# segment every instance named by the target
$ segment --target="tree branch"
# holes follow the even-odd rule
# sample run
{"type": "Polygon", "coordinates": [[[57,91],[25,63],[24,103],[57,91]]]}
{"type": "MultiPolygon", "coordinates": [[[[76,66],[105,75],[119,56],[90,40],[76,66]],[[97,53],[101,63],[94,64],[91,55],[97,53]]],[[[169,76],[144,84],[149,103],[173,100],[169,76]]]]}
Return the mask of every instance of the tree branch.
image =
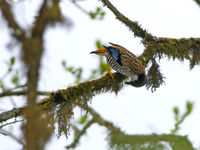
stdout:
{"type": "MultiPolygon", "coordinates": [[[[146,67],[150,61],[154,62],[157,57],[160,59],[164,57],[168,57],[168,59],[173,59],[173,60],[177,59],[180,61],[189,60],[191,69],[196,65],[200,65],[200,38],[191,38],[185,39],[187,38],[176,39],[170,38],[156,37],[152,35],[138,25],[138,23],[130,20],[116,9],[110,2],[109,0],[101,0],[113,13],[116,17],[119,20],[127,26],[133,32],[135,36],[142,38],[142,42],[144,45],[145,49],[143,53],[139,56],[139,58],[144,66],[146,67]]],[[[150,69],[148,70],[154,70],[153,74],[148,72],[147,74],[148,76],[148,80],[146,86],[148,90],[150,88],[152,92],[156,90],[156,88],[159,88],[164,82],[164,77],[160,71],[161,70],[153,68],[155,63],[153,64],[152,62],[150,69]]],[[[160,66],[156,63],[158,67],[157,68],[160,66]]]]}
{"type": "Polygon", "coordinates": [[[182,136],[171,134],[163,134],[157,135],[159,134],[141,135],[128,135],[124,133],[118,128],[113,125],[114,124],[104,119],[93,109],[89,107],[86,107],[86,108],[81,105],[78,106],[89,112],[93,117],[94,121],[100,125],[105,127],[109,130],[110,134],[109,136],[110,141],[110,145],[111,147],[115,145],[120,146],[118,147],[123,147],[123,145],[129,145],[130,149],[136,149],[140,147],[141,148],[144,144],[157,146],[156,145],[160,142],[162,142],[164,141],[169,143],[171,148],[173,148],[173,150],[179,150],[185,148],[185,150],[194,150],[194,149],[191,143],[186,136],[182,136]]]}
{"type": "MultiPolygon", "coordinates": [[[[186,147],[186,150],[193,150],[193,148],[187,137],[182,137],[182,136],[162,134],[162,135],[153,134],[151,135],[127,135],[120,131],[120,129],[115,127],[111,122],[107,121],[104,119],[96,112],[91,108],[90,107],[86,107],[81,103],[76,103],[81,101],[79,100],[75,101],[74,99],[74,104],[76,104],[87,111],[92,115],[95,122],[102,126],[106,127],[110,132],[111,145],[112,144],[131,144],[129,145],[140,144],[145,143],[152,142],[156,143],[160,141],[164,141],[169,142],[172,147],[182,147],[186,147]],[[181,144],[179,143],[183,143],[184,144],[181,144]]],[[[40,107],[43,108],[48,107],[48,103],[57,102],[60,100],[60,101],[71,100],[69,99],[62,99],[70,96],[67,94],[74,95],[71,93],[77,92],[77,87],[70,87],[65,90],[59,91],[56,92],[51,94],[51,96],[45,99],[42,100],[37,104],[42,106],[40,107]],[[62,92],[63,96],[61,100],[59,96],[62,92]]],[[[79,84],[79,86],[83,86],[83,85],[80,84],[86,84],[85,86],[88,85],[88,81],[87,83],[83,83],[79,84]]],[[[21,115],[20,112],[16,112],[15,116],[21,115]]],[[[89,125],[87,126],[85,126],[85,130],[87,129],[89,125]]],[[[89,81],[92,82],[98,82],[98,80],[95,81],[89,81]]],[[[2,113],[1,115],[0,113],[0,118],[2,119],[2,113]]],[[[108,76],[106,76],[103,78],[108,78],[108,76]]],[[[14,116],[13,109],[12,111],[12,112],[14,116]]],[[[20,107],[21,110],[25,108],[21,108],[20,107]]],[[[77,141],[73,143],[78,143],[77,141]]],[[[80,134],[80,136],[82,135],[84,134],[80,134]]],[[[17,109],[16,110],[20,109],[19,108],[17,109]]],[[[100,79],[99,80],[103,80],[101,79],[100,79]]],[[[1,123],[1,119],[0,121],[1,123]]]]}
{"type": "Polygon", "coordinates": [[[200,6],[200,0],[194,0],[199,6],[200,6]]]}
{"type": "Polygon", "coordinates": [[[114,126],[111,122],[107,121],[100,116],[95,110],[88,106],[88,107],[83,106],[82,104],[78,104],[78,106],[82,109],[83,109],[88,112],[92,115],[92,119],[86,123],[86,124],[80,132],[78,129],[75,129],[75,138],[71,144],[65,147],[68,148],[75,148],[77,145],[80,139],[85,133],[86,131],[93,123],[97,123],[102,126],[106,127],[110,132],[119,131],[119,129],[114,126]],[[77,132],[77,136],[76,134],[77,132]],[[77,130],[79,131],[76,131],[77,130]]]}
{"type": "MultiPolygon", "coordinates": [[[[78,103],[87,105],[86,104],[92,97],[98,94],[109,92],[115,92],[117,95],[118,91],[122,88],[122,83],[125,78],[127,78],[123,75],[118,73],[115,73],[115,80],[114,80],[109,76],[106,75],[99,79],[91,81],[84,82],[79,84],[76,86],[68,87],[67,89],[59,90],[56,92],[52,92],[48,97],[41,100],[37,103],[43,110],[48,109],[49,106],[50,108],[51,103],[54,102],[58,103],[59,102],[67,101],[71,102],[72,105],[77,105],[78,103]],[[78,99],[80,101],[75,101],[78,99]]],[[[0,116],[0,122],[2,122],[15,117],[22,115],[23,110],[27,107],[26,106],[24,107],[16,108],[12,110],[5,112],[1,113],[0,116]]]]}
{"type": "Polygon", "coordinates": [[[9,122],[2,125],[0,125],[0,129],[8,125],[14,124],[15,123],[25,121],[23,120],[14,120],[16,121],[9,122]]]}
{"type": "MultiPolygon", "coordinates": [[[[47,25],[53,23],[55,23],[54,20],[59,20],[58,16],[60,16],[60,10],[58,4],[58,0],[52,1],[56,5],[55,9],[46,6],[47,0],[45,0],[40,10],[40,13],[38,17],[35,22],[35,25],[32,29],[32,37],[28,38],[24,37],[24,32],[20,28],[13,18],[9,4],[5,0],[0,2],[0,6],[3,15],[6,19],[10,28],[14,30],[13,36],[19,41],[22,41],[22,48],[24,56],[24,61],[27,66],[28,70],[27,77],[28,78],[27,91],[29,105],[25,107],[17,108],[0,114],[0,123],[7,120],[21,115],[26,113],[27,119],[27,124],[30,124],[24,129],[28,135],[29,141],[39,142],[37,134],[32,136],[28,130],[32,131],[32,126],[37,127],[38,131],[42,131],[38,129],[38,128],[41,121],[38,116],[39,112],[35,104],[37,94],[37,85],[39,73],[40,63],[41,58],[43,50],[43,41],[42,36],[47,25]],[[28,110],[29,106],[33,106],[29,117],[28,110]],[[34,119],[31,118],[33,115],[34,119]]],[[[141,37],[146,49],[142,55],[138,58],[142,61],[147,65],[148,62],[156,57],[162,58],[163,55],[173,59],[177,58],[181,60],[187,59],[191,61],[191,68],[200,62],[200,38],[180,39],[181,40],[166,38],[157,38],[153,36],[145,30],[140,27],[137,22],[134,22],[130,20],[122,14],[107,0],[102,0],[103,3],[116,15],[117,19],[124,23],[126,25],[133,31],[135,36],[141,37]]],[[[106,127],[111,131],[115,129],[119,131],[113,124],[105,120],[99,115],[94,111],[87,107],[87,102],[93,97],[98,94],[108,92],[114,92],[117,94],[122,87],[122,82],[126,77],[116,72],[115,76],[115,80],[108,76],[103,77],[97,80],[84,82],[72,87],[68,87],[67,89],[60,90],[56,92],[52,92],[51,95],[37,103],[43,110],[50,108],[54,105],[66,102],[70,113],[76,105],[81,105],[82,108],[88,108],[88,110],[96,119],[99,124],[106,127]]],[[[29,149],[38,149],[33,146],[38,144],[36,144],[29,143],[29,149]]],[[[71,113],[66,117],[71,117],[71,113]]]]}
{"type": "MultiPolygon", "coordinates": [[[[0,97],[13,96],[20,96],[28,94],[27,93],[27,91],[5,91],[7,92],[0,93],[0,97]]],[[[50,94],[50,92],[38,91],[37,90],[37,95],[46,95],[46,96],[50,94]]]]}
{"type": "Polygon", "coordinates": [[[151,146],[149,145],[155,146],[155,149],[157,149],[156,146],[159,142],[165,142],[169,143],[170,147],[174,150],[178,150],[182,149],[189,150],[194,150],[194,149],[191,143],[186,136],[182,136],[169,134],[165,134],[157,135],[159,134],[143,135],[128,135],[121,133],[114,133],[111,137],[111,145],[118,145],[119,147],[123,145],[130,145],[130,147],[137,149],[141,148],[146,142],[147,146],[151,146]]]}
{"type": "Polygon", "coordinates": [[[94,123],[94,119],[90,119],[92,120],[88,121],[81,131],[78,131],[78,133],[75,137],[75,138],[71,144],[65,147],[68,149],[71,148],[75,148],[77,145],[80,139],[85,133],[90,126],[94,123]]]}
{"type": "Polygon", "coordinates": [[[23,140],[19,138],[14,135],[12,135],[14,134],[10,132],[3,129],[0,129],[0,130],[5,136],[9,136],[10,137],[16,141],[23,146],[25,146],[25,144],[23,140]]]}
{"type": "Polygon", "coordinates": [[[83,106],[79,105],[79,106],[89,112],[93,117],[94,121],[100,125],[100,126],[104,126],[105,127],[111,132],[116,131],[114,132],[118,131],[116,132],[121,132],[119,128],[117,128],[113,125],[114,124],[102,118],[95,110],[90,107],[88,107],[84,108],[83,106]]]}
{"type": "Polygon", "coordinates": [[[0,114],[0,123],[9,119],[17,117],[21,115],[22,115],[22,111],[24,108],[25,107],[21,107],[19,108],[15,108],[11,110],[1,113],[0,114]]]}
{"type": "MultiPolygon", "coordinates": [[[[59,0],[54,0],[50,2],[47,0],[43,0],[41,7],[39,11],[39,14],[36,19],[31,31],[31,36],[29,37],[24,36],[24,33],[17,23],[14,19],[13,14],[11,11],[11,7],[6,0],[0,0],[0,8],[4,17],[6,20],[10,29],[14,31],[13,36],[19,41],[21,45],[22,55],[23,61],[26,66],[27,70],[27,100],[28,106],[23,109],[23,114],[25,115],[26,121],[25,125],[23,125],[24,137],[25,137],[26,145],[25,149],[32,150],[36,149],[40,150],[44,149],[45,144],[49,139],[52,132],[52,128],[41,128],[40,124],[47,124],[49,119],[48,116],[41,118],[41,112],[37,106],[35,105],[36,103],[38,93],[37,90],[39,74],[40,63],[44,48],[43,45],[43,35],[47,26],[47,25],[54,24],[59,21],[60,22],[62,17],[59,5],[59,0]],[[31,131],[34,127],[35,132],[31,131]],[[26,109],[27,107],[31,107],[31,109],[26,109]]],[[[9,112],[8,118],[10,118],[13,113],[9,112]]],[[[5,121],[5,112],[4,114],[4,119],[5,121]]]]}
{"type": "Polygon", "coordinates": [[[133,31],[135,36],[143,38],[142,39],[143,43],[146,48],[142,55],[138,58],[142,61],[145,66],[147,66],[148,62],[154,58],[157,57],[161,58],[164,56],[175,59],[176,58],[182,61],[186,59],[190,61],[190,68],[192,68],[200,63],[200,38],[188,38],[190,39],[183,38],[179,39],[155,37],[139,26],[138,23],[130,20],[116,9],[110,2],[109,0],[102,0],[103,3],[113,12],[117,19],[121,21],[123,23],[132,31],[133,31]]]}
{"type": "Polygon", "coordinates": [[[40,37],[42,38],[44,32],[47,26],[51,24],[51,25],[57,23],[57,22],[61,22],[63,21],[63,17],[62,17],[59,5],[59,0],[55,0],[51,1],[53,3],[49,5],[48,4],[48,0],[44,0],[44,2],[41,8],[40,9],[39,14],[36,18],[36,19],[34,23],[34,27],[32,29],[32,37],[40,37]]]}
{"type": "Polygon", "coordinates": [[[154,58],[156,55],[160,60],[163,56],[167,56],[170,60],[171,57],[173,60],[178,59],[181,61],[183,61],[186,59],[190,61],[190,67],[193,68],[194,66],[199,64],[200,60],[200,38],[187,38],[189,39],[183,38],[179,39],[167,38],[156,38],[154,42],[149,42],[145,50],[142,55],[141,54],[139,58],[142,60],[145,60],[147,64],[152,58],[154,58]]]}
{"type": "Polygon", "coordinates": [[[131,31],[133,31],[135,36],[140,37],[141,37],[144,43],[150,41],[154,40],[154,37],[149,33],[145,30],[141,28],[140,24],[139,26],[137,22],[132,21],[129,19],[116,9],[116,7],[111,4],[109,0],[102,0],[103,4],[105,5],[115,14],[116,18],[126,25],[131,31]]]}
{"type": "Polygon", "coordinates": [[[85,108],[80,105],[79,106],[87,111],[92,115],[95,122],[102,126],[106,127],[110,132],[110,141],[111,147],[115,145],[118,145],[119,147],[125,145],[130,145],[133,149],[137,149],[138,146],[141,146],[145,144],[145,143],[151,145],[151,144],[156,146],[157,144],[155,143],[164,142],[162,141],[168,142],[173,150],[179,150],[185,148],[185,150],[194,150],[194,149],[191,143],[186,136],[182,136],[171,134],[165,134],[157,135],[159,134],[141,135],[128,135],[122,132],[119,128],[115,127],[112,123],[102,118],[96,111],[89,107],[85,108]]]}
{"type": "Polygon", "coordinates": [[[13,14],[11,10],[11,8],[7,1],[5,0],[1,0],[0,3],[0,9],[3,15],[3,16],[7,22],[10,29],[13,30],[12,34],[17,40],[22,42],[22,41],[25,37],[25,32],[23,30],[18,24],[15,20],[13,16],[13,14]]]}

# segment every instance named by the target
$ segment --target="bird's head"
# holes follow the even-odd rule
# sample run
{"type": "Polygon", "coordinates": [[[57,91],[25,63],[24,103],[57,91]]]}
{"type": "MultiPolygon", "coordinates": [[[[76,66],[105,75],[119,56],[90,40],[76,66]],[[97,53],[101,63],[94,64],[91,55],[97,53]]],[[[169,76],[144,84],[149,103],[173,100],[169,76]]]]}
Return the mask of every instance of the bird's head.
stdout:
{"type": "Polygon", "coordinates": [[[90,52],[90,54],[95,54],[103,56],[107,56],[108,55],[108,51],[104,48],[100,48],[102,49],[99,49],[95,51],[90,52]]]}

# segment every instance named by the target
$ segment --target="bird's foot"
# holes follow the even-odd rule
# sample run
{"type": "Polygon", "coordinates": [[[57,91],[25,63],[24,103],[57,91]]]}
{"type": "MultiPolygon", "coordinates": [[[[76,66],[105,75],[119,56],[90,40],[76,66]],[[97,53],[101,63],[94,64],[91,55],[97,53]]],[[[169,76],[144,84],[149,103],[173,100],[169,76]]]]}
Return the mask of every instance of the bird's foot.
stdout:
{"type": "Polygon", "coordinates": [[[107,72],[106,76],[107,75],[111,76],[114,81],[114,73],[108,72],[107,72]]]}

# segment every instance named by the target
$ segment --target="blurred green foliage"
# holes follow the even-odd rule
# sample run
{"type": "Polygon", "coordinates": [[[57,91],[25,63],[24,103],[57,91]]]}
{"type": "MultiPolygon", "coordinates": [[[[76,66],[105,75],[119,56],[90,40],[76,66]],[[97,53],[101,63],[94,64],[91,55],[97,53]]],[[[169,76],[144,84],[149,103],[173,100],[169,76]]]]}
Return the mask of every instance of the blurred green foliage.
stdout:
{"type": "MultiPolygon", "coordinates": [[[[63,62],[61,63],[66,72],[70,73],[74,78],[74,83],[77,84],[83,81],[84,80],[90,80],[95,79],[101,76],[106,72],[107,72],[107,64],[103,56],[100,56],[99,59],[99,64],[97,68],[96,69],[92,69],[91,71],[91,75],[86,79],[83,78],[83,72],[84,70],[80,67],[68,66],[66,61],[65,60],[61,61],[63,62]]],[[[100,40],[96,40],[95,45],[97,49],[103,48],[102,43],[100,40]]]]}
{"type": "Polygon", "coordinates": [[[80,117],[78,121],[79,124],[83,124],[87,122],[88,120],[88,114],[87,114],[80,116],[80,117]]]}
{"type": "Polygon", "coordinates": [[[102,7],[95,7],[97,8],[93,11],[89,11],[82,7],[79,2],[84,2],[84,0],[71,0],[71,1],[74,5],[75,6],[81,11],[89,16],[92,20],[95,19],[99,20],[103,20],[105,16],[105,12],[102,7]]]}
{"type": "Polygon", "coordinates": [[[19,84],[19,71],[17,70],[16,69],[15,73],[12,78],[12,83],[16,86],[20,85],[19,84]]]}
{"type": "Polygon", "coordinates": [[[180,114],[180,111],[178,107],[177,106],[173,108],[174,117],[175,121],[174,129],[171,130],[172,135],[173,134],[176,134],[180,129],[181,124],[184,122],[187,117],[189,117],[189,116],[191,113],[193,109],[194,103],[192,102],[188,102],[190,101],[186,102],[186,107],[185,105],[186,109],[185,112],[182,114],[180,114]]]}
{"type": "Polygon", "coordinates": [[[97,7],[95,11],[90,11],[89,13],[89,17],[90,15],[91,19],[97,19],[102,20],[104,18],[105,14],[105,13],[102,9],[101,7],[97,7]]]}
{"type": "Polygon", "coordinates": [[[62,64],[63,68],[68,72],[72,74],[75,78],[74,82],[75,84],[79,83],[82,79],[82,68],[80,67],[76,68],[72,66],[67,66],[65,59],[64,61],[63,59],[62,64]]]}
{"type": "MultiPolygon", "coordinates": [[[[15,64],[16,64],[16,59],[13,55],[12,57],[10,57],[8,61],[5,61],[5,65],[6,64],[8,69],[7,70],[0,78],[0,90],[5,91],[11,91],[15,89],[17,88],[15,87],[21,87],[20,84],[21,84],[20,79],[19,69],[17,68],[15,64]],[[7,81],[10,81],[12,87],[8,87],[8,85],[9,85],[7,81]]],[[[23,86],[24,88],[24,85],[23,86]]]]}
{"type": "MultiPolygon", "coordinates": [[[[99,59],[99,66],[98,67],[100,75],[103,75],[106,71],[107,73],[107,64],[103,56],[100,56],[99,59]]],[[[96,44],[97,49],[99,49],[103,47],[103,45],[101,41],[99,39],[98,41],[97,39],[96,44]]]]}
{"type": "Polygon", "coordinates": [[[10,60],[8,72],[11,72],[13,67],[15,63],[15,57],[11,57],[10,60]]]}

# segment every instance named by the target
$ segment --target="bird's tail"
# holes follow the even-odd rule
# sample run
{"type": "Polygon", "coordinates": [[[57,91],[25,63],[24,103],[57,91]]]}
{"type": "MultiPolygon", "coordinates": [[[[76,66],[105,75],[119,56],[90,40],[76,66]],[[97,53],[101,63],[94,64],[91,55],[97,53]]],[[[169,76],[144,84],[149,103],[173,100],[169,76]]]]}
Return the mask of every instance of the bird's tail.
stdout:
{"type": "Polygon", "coordinates": [[[140,74],[137,80],[126,82],[124,83],[130,85],[131,85],[135,87],[141,87],[145,85],[147,81],[147,79],[146,75],[142,74],[140,74]]]}

